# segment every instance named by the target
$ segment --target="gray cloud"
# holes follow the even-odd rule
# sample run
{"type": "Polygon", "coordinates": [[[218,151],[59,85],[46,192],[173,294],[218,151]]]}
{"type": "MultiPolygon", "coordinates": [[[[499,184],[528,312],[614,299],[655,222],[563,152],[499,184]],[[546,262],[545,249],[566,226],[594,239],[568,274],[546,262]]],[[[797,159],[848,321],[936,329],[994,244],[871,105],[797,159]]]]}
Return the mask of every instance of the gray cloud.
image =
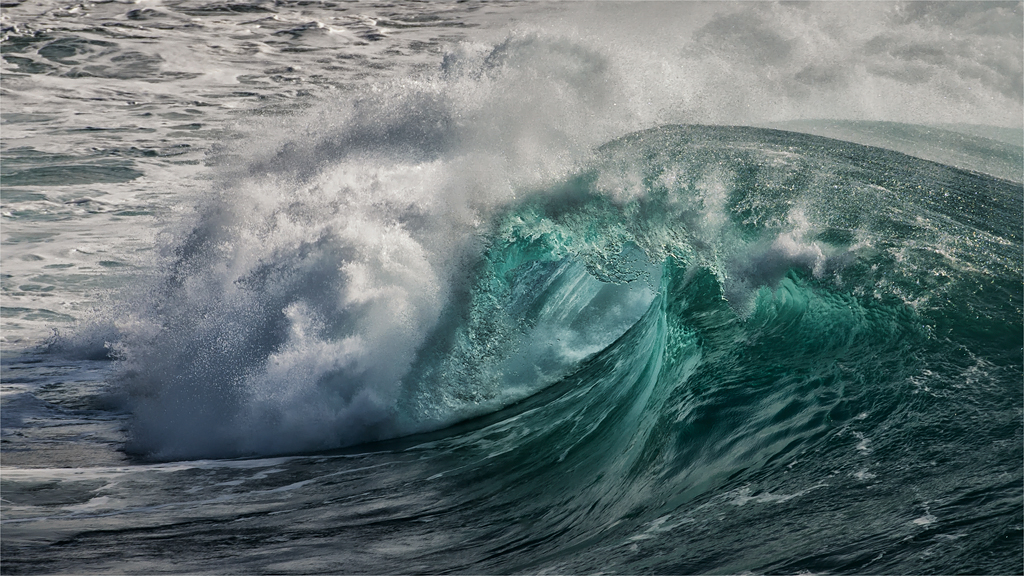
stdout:
{"type": "MultiPolygon", "coordinates": [[[[1011,35],[993,38],[989,34],[965,37],[962,33],[952,34],[954,26],[964,21],[974,22],[973,14],[964,12],[961,6],[954,12],[939,12],[945,17],[937,20],[932,12],[922,13],[927,15],[915,19],[912,24],[905,24],[906,18],[900,18],[896,29],[884,32],[873,37],[865,43],[863,52],[865,56],[864,63],[869,72],[914,84],[936,77],[952,77],[968,83],[979,83],[981,87],[995,90],[1004,96],[1019,101],[1024,100],[1022,49],[1020,38],[1011,35]],[[918,26],[917,21],[924,21],[928,26],[918,26]]],[[[988,9],[984,14],[992,14],[994,10],[988,9]]]]}
{"type": "Polygon", "coordinates": [[[962,33],[984,35],[1009,36],[1020,39],[1024,33],[1022,25],[1022,11],[1020,2],[984,1],[927,2],[921,1],[903,2],[897,5],[891,20],[898,24],[915,24],[932,27],[955,29],[962,33]]]}
{"type": "Polygon", "coordinates": [[[793,41],[782,36],[755,12],[741,12],[716,16],[695,34],[694,40],[702,49],[718,54],[723,54],[738,58],[745,62],[760,65],[782,65],[788,61],[793,51],[793,41]]]}
{"type": "Polygon", "coordinates": [[[841,66],[835,63],[829,64],[819,64],[813,63],[804,67],[795,73],[794,78],[797,82],[808,86],[829,87],[837,87],[846,84],[847,76],[841,66]]]}
{"type": "Polygon", "coordinates": [[[1015,126],[1024,121],[1024,12],[1021,2],[813,2],[627,2],[571,3],[572,20],[582,35],[612,23],[616,41],[603,34],[599,41],[617,51],[616,67],[626,77],[643,79],[628,89],[641,117],[668,121],[760,122],[800,118],[853,118],[923,123],[954,122],[1015,126]],[[576,10],[593,13],[591,20],[581,20],[576,10]]]}
{"type": "Polygon", "coordinates": [[[933,67],[918,63],[895,60],[884,62],[871,62],[866,66],[866,70],[875,75],[887,77],[908,84],[921,84],[929,81],[936,75],[933,67]]]}

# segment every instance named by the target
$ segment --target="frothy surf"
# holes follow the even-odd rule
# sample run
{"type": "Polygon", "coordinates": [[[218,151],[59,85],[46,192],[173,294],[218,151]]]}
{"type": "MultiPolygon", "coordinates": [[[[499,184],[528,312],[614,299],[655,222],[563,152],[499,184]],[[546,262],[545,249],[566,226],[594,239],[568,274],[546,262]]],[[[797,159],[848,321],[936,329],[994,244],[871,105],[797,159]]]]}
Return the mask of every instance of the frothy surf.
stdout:
{"type": "MultiPolygon", "coordinates": [[[[169,249],[167,272],[154,280],[111,346],[124,365],[123,381],[135,419],[130,449],[159,459],[273,454],[318,451],[426,431],[505,407],[560,381],[593,355],[616,354],[609,346],[637,322],[660,293],[665,297],[707,272],[739,323],[794,322],[806,313],[807,290],[850,295],[865,302],[891,302],[895,314],[929,312],[973,282],[953,262],[968,260],[988,271],[1006,275],[1021,270],[1009,229],[966,245],[950,240],[967,230],[946,211],[956,206],[958,219],[989,224],[992,210],[1013,211],[1014,184],[928,165],[901,155],[799,134],[760,129],[695,126],[652,129],[614,141],[572,163],[572,171],[541,178],[493,170],[466,174],[466,161],[479,165],[483,151],[391,150],[339,155],[333,147],[314,143],[321,171],[301,170],[271,154],[284,171],[268,172],[262,158],[249,176],[232,178],[169,249]],[[965,196],[935,202],[934,185],[955,176],[964,189],[987,188],[989,203],[962,212],[965,196]],[[926,267],[950,280],[927,291],[889,279],[926,267]],[[673,285],[661,279],[663,266],[686,271],[673,285]]],[[[490,74],[493,53],[479,58],[490,74]]]]}
{"type": "Polygon", "coordinates": [[[958,125],[1020,118],[1020,88],[999,43],[1021,40],[992,23],[1019,14],[1020,4],[860,6],[637,4],[390,7],[266,4],[151,3],[141,8],[108,3],[42,11],[24,4],[5,9],[4,96],[5,338],[27,337],[51,308],[79,320],[41,350],[4,354],[4,563],[12,569],[146,571],[155,558],[177,557],[181,571],[557,572],[1004,572],[1020,564],[1022,233],[1019,130],[958,125]],[[118,285],[92,314],[80,300],[98,279],[118,285]],[[54,92],[95,106],[78,116],[42,97],[54,92]],[[507,11],[534,21],[515,33],[491,21],[507,11]],[[97,130],[100,120],[154,128],[97,130]],[[651,34],[662,18],[678,23],[670,34],[651,34]],[[194,44],[205,58],[170,58],[194,44]],[[863,20],[856,33],[846,32],[851,9],[863,20]],[[228,112],[249,103],[262,113],[228,112]],[[12,97],[26,114],[10,116],[12,97]]]}

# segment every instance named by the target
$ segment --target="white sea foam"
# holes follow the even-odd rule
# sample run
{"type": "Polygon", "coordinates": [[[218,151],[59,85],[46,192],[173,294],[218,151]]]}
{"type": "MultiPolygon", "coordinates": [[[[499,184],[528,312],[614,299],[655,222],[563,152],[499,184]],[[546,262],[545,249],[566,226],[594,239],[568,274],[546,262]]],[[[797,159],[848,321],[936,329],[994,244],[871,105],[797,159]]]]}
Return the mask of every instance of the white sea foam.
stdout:
{"type": "MultiPolygon", "coordinates": [[[[167,276],[158,275],[151,287],[129,305],[131,322],[119,324],[115,347],[126,365],[125,378],[135,415],[134,447],[160,457],[286,452],[330,448],[414,431],[423,422],[397,411],[402,380],[454,296],[467,290],[468,270],[481,251],[480,238],[496,209],[514,199],[519,191],[543,188],[578,167],[596,145],[613,135],[617,86],[602,54],[562,40],[517,34],[493,47],[466,45],[447,56],[440,72],[418,81],[399,81],[379,86],[350,103],[331,103],[290,128],[272,120],[256,130],[274,138],[244,141],[233,153],[247,160],[226,171],[210,198],[168,247],[167,276]]],[[[448,406],[449,413],[425,410],[441,421],[450,420],[460,407],[448,406]]],[[[565,358],[579,358],[583,351],[564,350],[565,358]]]]}
{"type": "MultiPolygon", "coordinates": [[[[964,22],[955,14],[857,8],[864,24],[856,34],[844,31],[849,7],[762,6],[748,11],[724,5],[530,5],[470,10],[459,4],[433,6],[426,21],[421,6],[365,7],[349,12],[316,7],[249,7],[245,13],[201,2],[157,2],[59,7],[24,3],[3,13],[5,42],[26,42],[34,48],[4,54],[4,163],[20,149],[67,156],[68,173],[103,164],[108,181],[24,186],[30,197],[13,200],[5,189],[5,304],[17,319],[5,321],[5,340],[36,340],[49,319],[87,318],[97,290],[135,278],[128,295],[59,343],[83,356],[119,355],[135,412],[134,447],[160,457],[269,453],[325,448],[402,433],[422,425],[398,415],[403,381],[447,310],[465,296],[467,272],[481,250],[481,235],[501,206],[574,172],[599,145],[617,136],[668,121],[763,123],[807,116],[997,123],[1019,120],[1019,90],[1004,80],[1019,77],[1020,58],[1003,56],[998,25],[970,20],[975,66],[920,57],[947,46],[946,31],[964,22]],[[53,284],[35,282],[45,266],[71,265],[76,273],[47,273],[53,284]],[[439,37],[442,27],[477,26],[472,33],[439,37]],[[34,235],[52,215],[71,220],[68,226],[44,224],[46,239],[34,235]],[[156,239],[154,219],[172,221],[156,239]],[[522,20],[510,36],[510,14],[522,20]]],[[[842,257],[807,235],[797,220],[761,250],[729,251],[722,205],[731,175],[718,172],[699,184],[702,238],[727,256],[730,298],[796,265],[818,273],[842,257]]],[[[562,343],[561,358],[580,358],[596,344],[551,331],[542,340],[562,343]]],[[[604,186],[621,202],[643,193],[632,173],[604,186]]],[[[989,15],[1002,17],[1020,10],[999,5],[989,15]]]]}

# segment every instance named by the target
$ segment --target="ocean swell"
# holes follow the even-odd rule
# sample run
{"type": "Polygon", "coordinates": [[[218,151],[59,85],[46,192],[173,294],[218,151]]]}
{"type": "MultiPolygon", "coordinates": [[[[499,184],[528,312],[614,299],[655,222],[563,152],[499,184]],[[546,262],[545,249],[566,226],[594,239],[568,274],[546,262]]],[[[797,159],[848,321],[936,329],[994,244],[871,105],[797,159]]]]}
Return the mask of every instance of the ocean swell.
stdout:
{"type": "MultiPolygon", "coordinates": [[[[166,245],[162,271],[127,301],[108,345],[121,361],[121,383],[134,417],[128,450],[159,460],[321,451],[436,429],[514,404],[544,389],[574,389],[568,382],[645,381],[636,407],[651,402],[649,424],[668,415],[717,419],[721,405],[702,416],[692,390],[714,389],[709,398],[738,386],[796,386],[807,405],[779,409],[802,414],[757,458],[770,458],[820,432],[821,418],[838,419],[848,375],[886,370],[898,382],[919,357],[920,344],[935,330],[951,330],[950,313],[981,314],[991,322],[1022,307],[1009,278],[1019,277],[1018,185],[883,150],[798,133],[728,126],[664,126],[617,137],[636,119],[615,93],[603,56],[563,41],[518,35],[495,47],[466,46],[448,56],[436,77],[387,85],[343,106],[316,110],[289,131],[256,127],[255,134],[277,134],[239,145],[213,191],[166,245]],[[977,293],[978,275],[992,275],[1009,300],[977,293]],[[600,364],[613,376],[579,380],[600,364]],[[977,204],[971,191],[983,189],[990,201],[977,204]]],[[[735,431],[769,435],[785,419],[774,411],[735,431]]]]}

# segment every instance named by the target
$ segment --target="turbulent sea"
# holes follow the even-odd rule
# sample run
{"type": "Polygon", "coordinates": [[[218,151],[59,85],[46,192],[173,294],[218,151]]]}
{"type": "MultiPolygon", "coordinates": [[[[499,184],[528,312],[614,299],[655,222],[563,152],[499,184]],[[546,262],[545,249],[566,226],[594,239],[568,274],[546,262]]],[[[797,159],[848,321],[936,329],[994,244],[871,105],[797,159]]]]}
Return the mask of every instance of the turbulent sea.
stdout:
{"type": "Polygon", "coordinates": [[[5,2],[2,7],[2,335],[0,572],[20,573],[1021,573],[1024,562],[1024,288],[1020,30],[981,29],[987,23],[1021,20],[1020,4],[844,5],[252,2],[144,1],[79,3],[5,2]],[[953,36],[971,33],[952,69],[926,48],[953,36]],[[985,69],[985,41],[1007,57],[985,69]],[[847,30],[843,5],[864,20],[847,30]],[[855,43],[863,60],[837,61],[855,43]]]}

